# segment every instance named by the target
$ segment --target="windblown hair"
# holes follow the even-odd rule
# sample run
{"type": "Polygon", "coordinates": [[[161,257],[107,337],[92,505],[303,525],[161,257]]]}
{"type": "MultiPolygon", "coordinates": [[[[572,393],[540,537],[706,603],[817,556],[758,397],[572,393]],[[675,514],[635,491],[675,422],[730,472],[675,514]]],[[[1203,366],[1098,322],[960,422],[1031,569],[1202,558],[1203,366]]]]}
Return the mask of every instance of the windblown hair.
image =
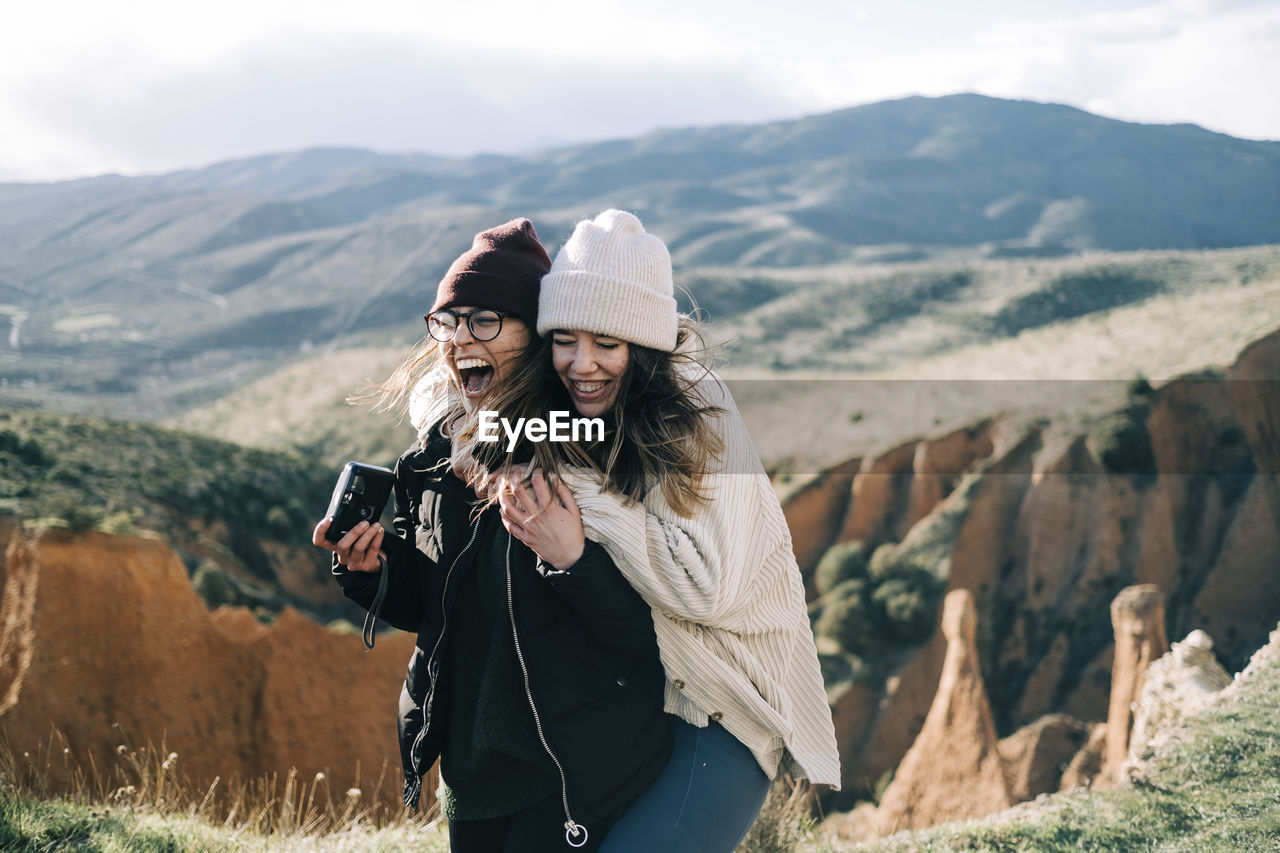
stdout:
{"type": "MultiPolygon", "coordinates": [[[[711,381],[710,352],[698,323],[685,316],[680,317],[676,349],[670,353],[629,343],[629,360],[612,410],[604,415],[604,441],[530,442],[522,435],[509,453],[505,436],[498,442],[478,442],[475,416],[468,418],[467,427],[455,433],[455,453],[468,452],[492,471],[509,464],[530,462],[543,470],[554,484],[565,467],[593,469],[604,477],[605,488],[638,501],[652,488],[661,487],[666,501],[678,514],[689,517],[706,501],[701,485],[713,459],[723,453],[723,441],[713,428],[712,419],[723,410],[706,402],[698,387],[701,381],[711,381]]],[[[521,417],[549,420],[550,411],[574,411],[572,401],[552,365],[552,335],[544,337],[535,355],[486,401],[485,407],[514,424],[521,417]]]]}
{"type": "MultiPolygon", "coordinates": [[[[392,412],[401,421],[410,416],[410,407],[414,390],[425,377],[444,364],[440,344],[429,336],[425,336],[394,370],[389,377],[381,382],[373,383],[347,398],[349,404],[366,406],[376,412],[392,412]]],[[[458,409],[462,408],[459,400],[458,409]]]]}
{"type": "MultiPolygon", "coordinates": [[[[450,437],[454,447],[450,462],[466,458],[465,449],[473,447],[478,426],[478,414],[468,414],[463,405],[461,392],[445,363],[441,345],[427,335],[395,369],[389,377],[347,398],[348,403],[367,406],[376,412],[392,412],[402,421],[408,417],[418,431],[420,444],[426,445],[428,428],[439,424],[444,434],[450,437]]],[[[515,374],[520,375],[530,372],[539,351],[538,338],[531,333],[529,342],[515,363],[515,374]]],[[[484,408],[492,408],[488,401],[494,396],[492,392],[486,399],[484,408]]]]}

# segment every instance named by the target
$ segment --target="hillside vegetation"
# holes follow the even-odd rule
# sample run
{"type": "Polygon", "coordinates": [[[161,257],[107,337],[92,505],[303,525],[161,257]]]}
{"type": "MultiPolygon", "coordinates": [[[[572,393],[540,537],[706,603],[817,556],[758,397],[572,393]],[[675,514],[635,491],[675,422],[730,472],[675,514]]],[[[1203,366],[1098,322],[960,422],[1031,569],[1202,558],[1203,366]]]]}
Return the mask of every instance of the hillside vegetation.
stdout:
{"type": "MultiPolygon", "coordinates": [[[[768,125],[676,130],[519,157],[435,158],[328,149],[241,160],[163,176],[0,187],[0,356],[0,512],[28,523],[165,536],[207,602],[255,606],[261,619],[288,603],[321,620],[345,614],[321,553],[307,541],[342,461],[390,462],[412,439],[411,427],[345,404],[349,393],[384,377],[424,332],[420,318],[443,271],[477,231],[518,214],[532,217],[552,252],[578,219],[612,206],[633,209],[670,245],[684,306],[701,305],[724,352],[723,370],[779,489],[797,487],[819,469],[964,427],[1059,437],[1102,434],[1089,427],[1100,414],[1129,412],[1163,380],[1193,372],[1214,380],[1248,342],[1280,328],[1280,143],[1241,141],[1193,127],[1119,123],[1061,106],[957,96],[908,99],[768,125]],[[163,422],[183,431],[68,415],[58,410],[163,422]]],[[[1273,658],[1230,702],[1188,727],[1187,736],[1126,792],[1060,795],[984,824],[892,839],[868,850],[1262,850],[1277,834],[1280,673],[1273,658]]],[[[103,781],[87,770],[80,794],[58,798],[40,784],[41,767],[70,755],[17,756],[0,750],[0,847],[6,849],[443,850],[440,827],[413,822],[380,827],[320,780],[264,784],[238,815],[213,814],[205,791],[181,791],[163,755],[103,781]]],[[[894,648],[925,640],[938,602],[947,517],[933,539],[878,538],[820,569],[826,592],[843,589],[844,608],[821,613],[823,638],[892,669],[894,648]]],[[[844,851],[783,807],[745,850],[844,851]]],[[[1134,479],[1150,471],[1150,436],[1136,460],[1123,439],[1136,414],[1098,443],[1101,468],[1134,479]]],[[[1098,619],[1076,619],[1096,652],[1114,571],[1085,600],[1098,619]]],[[[1241,476],[1197,529],[1219,548],[1241,476]]],[[[1188,584],[1213,550],[1196,544],[1198,561],[1160,561],[1188,584]]],[[[1239,430],[1204,430],[1205,441],[1243,453],[1239,430]]],[[[1086,494],[1089,508],[1124,527],[1125,513],[1086,494]]],[[[1018,595],[1004,560],[992,588],[1018,595]]],[[[1024,631],[1027,649],[1062,626],[1024,631]]],[[[998,678],[993,693],[1024,685],[1022,676],[998,678]]],[[[1065,526],[1050,506],[1038,530],[1065,526]]],[[[997,526],[973,539],[1008,541],[997,526]]]]}
{"type": "MultiPolygon", "coordinates": [[[[1093,253],[1053,260],[979,261],[863,267],[839,266],[745,275],[747,281],[770,288],[776,295],[767,302],[722,316],[709,309],[719,337],[733,343],[731,362],[735,368],[854,372],[907,371],[923,360],[945,358],[962,351],[1007,342],[1052,325],[1137,306],[1212,293],[1234,320],[1239,318],[1230,305],[1280,280],[1280,247],[1270,246],[1228,251],[1093,253]]],[[[740,287],[742,271],[697,271],[690,282],[698,301],[716,303],[719,289],[740,287]]],[[[1045,366],[1021,360],[1003,365],[1002,375],[1101,378],[1106,375],[1076,369],[1072,360],[1045,366]]],[[[1195,331],[1189,315],[1170,319],[1179,333],[1195,331]]],[[[1171,376],[1177,369],[1147,361],[1143,368],[1171,376]]],[[[1142,332],[1134,332],[1135,344],[1143,344],[1142,332]]],[[[1078,357],[1094,358],[1086,346],[1078,357]]],[[[1249,333],[1242,327],[1236,345],[1249,333]]],[[[959,375],[977,376],[971,369],[959,375]]]]}
{"type": "MultiPolygon", "coordinates": [[[[739,851],[749,853],[916,853],[920,851],[964,851],[1065,853],[1144,850],[1153,853],[1231,853],[1275,850],[1280,830],[1280,712],[1280,636],[1280,631],[1211,710],[1184,721],[1178,736],[1152,756],[1133,787],[1105,792],[1076,791],[1048,796],[985,820],[896,835],[871,845],[851,844],[829,838],[790,809],[766,809],[769,826],[758,826],[739,851]]],[[[309,785],[290,782],[276,797],[248,800],[244,816],[212,821],[199,805],[174,796],[157,802],[165,790],[156,783],[169,768],[138,769],[148,784],[97,793],[86,783],[80,795],[55,799],[40,798],[38,762],[0,751],[0,847],[19,853],[69,848],[86,851],[263,851],[345,851],[349,853],[447,850],[444,834],[436,824],[405,823],[379,829],[357,815],[343,814],[319,779],[309,785]]]]}
{"type": "Polygon", "coordinates": [[[1240,851],[1274,851],[1280,844],[1280,811],[1274,807],[1280,799],[1280,630],[1213,709],[1187,720],[1169,746],[1152,756],[1131,787],[1096,793],[1077,791],[1045,797],[990,819],[895,836],[873,845],[821,848],[828,851],[846,850],[861,853],[913,853],[917,851],[1044,851],[1150,851],[1154,853],[1236,853],[1240,851]]]}
{"type": "MultiPolygon", "coordinates": [[[[157,177],[109,177],[54,184],[0,185],[0,310],[9,328],[0,337],[0,396],[98,414],[159,419],[214,400],[313,347],[408,343],[438,278],[477,231],[516,215],[530,216],[553,251],[577,220],[610,206],[632,209],[671,246],[674,261],[718,321],[752,310],[741,331],[748,340],[755,323],[791,323],[811,311],[794,290],[819,290],[831,328],[816,343],[860,350],[837,364],[881,365],[895,347],[860,351],[865,332],[890,326],[933,337],[933,320],[956,342],[990,334],[1010,335],[1048,321],[1161,293],[1172,277],[1161,270],[1060,277],[1041,297],[1012,271],[1004,284],[955,266],[983,260],[1042,260],[1095,250],[1206,249],[1280,242],[1280,143],[1239,140],[1194,127],[1141,125],[1110,120],[1063,106],[961,95],[885,102],[786,122],[676,130],[517,157],[477,157],[459,160],[323,149],[255,158],[157,177]],[[1002,298],[987,311],[951,310],[971,290],[1002,298]],[[696,283],[697,270],[727,267],[760,275],[706,275],[706,281],[737,279],[712,287],[696,283]],[[908,265],[899,276],[851,271],[850,265],[908,265]],[[939,276],[910,267],[929,260],[952,267],[939,276]]],[[[792,368],[825,362],[805,347],[789,345],[777,358],[792,368]]]]}
{"type": "MultiPolygon", "coordinates": [[[[1086,425],[1093,416],[1122,405],[1129,382],[1139,375],[1154,381],[1230,363],[1244,344],[1280,327],[1280,248],[1268,246],[1212,252],[1106,253],[1045,261],[994,261],[867,268],[829,267],[775,273],[772,302],[723,319],[711,312],[711,333],[722,342],[721,365],[767,466],[776,473],[801,474],[910,438],[948,431],[1004,411],[1086,425]],[[1134,290],[1145,295],[1122,304],[1110,286],[1115,281],[1143,282],[1134,290]],[[1014,336],[992,328],[992,317],[1023,317],[1014,336]],[[867,322],[868,310],[882,319],[867,322]]],[[[410,334],[401,348],[361,347],[295,357],[287,366],[172,421],[180,427],[264,448],[302,448],[336,465],[354,457],[379,462],[394,459],[412,439],[411,427],[345,404],[349,392],[385,377],[410,347],[410,334]]],[[[759,279],[731,270],[703,271],[685,277],[698,299],[727,300],[734,287],[752,288],[759,279]]]]}
{"type": "Polygon", "coordinates": [[[334,618],[347,608],[322,606],[302,595],[307,585],[295,582],[292,592],[282,584],[282,576],[327,582],[328,560],[309,542],[312,528],[325,509],[337,472],[293,453],[263,451],[197,435],[140,424],[100,420],[41,411],[0,409],[0,511],[28,523],[164,537],[177,550],[209,604],[246,604],[272,612],[288,603],[316,617],[334,618]]]}

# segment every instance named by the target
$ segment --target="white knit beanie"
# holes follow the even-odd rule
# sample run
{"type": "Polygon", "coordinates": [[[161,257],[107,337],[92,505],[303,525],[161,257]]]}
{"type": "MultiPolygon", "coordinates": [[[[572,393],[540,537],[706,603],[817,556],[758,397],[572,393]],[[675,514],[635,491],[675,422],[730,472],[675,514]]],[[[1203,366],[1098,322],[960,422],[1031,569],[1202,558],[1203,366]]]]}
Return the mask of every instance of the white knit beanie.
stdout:
{"type": "Polygon", "coordinates": [[[667,352],[675,351],[678,323],[671,262],[667,248],[659,238],[646,232],[637,216],[613,208],[600,214],[593,220],[579,222],[570,238],[558,252],[549,273],[543,278],[539,298],[537,330],[540,335],[558,329],[587,331],[667,352]]]}

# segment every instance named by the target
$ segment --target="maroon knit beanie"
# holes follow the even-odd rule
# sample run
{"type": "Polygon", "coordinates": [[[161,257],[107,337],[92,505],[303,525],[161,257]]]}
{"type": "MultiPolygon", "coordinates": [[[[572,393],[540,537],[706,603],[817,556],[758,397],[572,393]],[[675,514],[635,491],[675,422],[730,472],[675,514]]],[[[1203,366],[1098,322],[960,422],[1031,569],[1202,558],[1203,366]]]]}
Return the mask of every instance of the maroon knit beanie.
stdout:
{"type": "Polygon", "coordinates": [[[540,279],[550,270],[551,262],[529,219],[518,218],[499,226],[481,232],[475,236],[471,249],[460,256],[450,267],[440,282],[431,311],[458,306],[490,308],[519,317],[532,329],[536,327],[540,279]]]}

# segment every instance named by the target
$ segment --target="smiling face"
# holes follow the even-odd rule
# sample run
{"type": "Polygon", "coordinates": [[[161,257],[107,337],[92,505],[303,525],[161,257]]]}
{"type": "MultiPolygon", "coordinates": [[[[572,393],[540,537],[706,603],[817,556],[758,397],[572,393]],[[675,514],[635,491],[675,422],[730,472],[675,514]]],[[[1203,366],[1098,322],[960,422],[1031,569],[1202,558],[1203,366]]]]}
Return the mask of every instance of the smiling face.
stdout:
{"type": "Polygon", "coordinates": [[[630,362],[629,346],[626,341],[589,332],[557,329],[552,332],[552,360],[554,369],[569,393],[578,414],[585,417],[598,417],[611,410],[616,401],[622,379],[630,362]]]}
{"type": "MultiPolygon", "coordinates": [[[[448,368],[462,395],[463,405],[469,414],[480,409],[481,401],[505,379],[509,377],[530,343],[532,336],[528,326],[519,318],[508,315],[502,319],[501,332],[490,341],[476,341],[466,321],[459,323],[452,339],[441,343],[442,352],[448,368]]],[[[450,310],[458,314],[466,314],[476,309],[471,306],[451,306],[450,310]]]]}

